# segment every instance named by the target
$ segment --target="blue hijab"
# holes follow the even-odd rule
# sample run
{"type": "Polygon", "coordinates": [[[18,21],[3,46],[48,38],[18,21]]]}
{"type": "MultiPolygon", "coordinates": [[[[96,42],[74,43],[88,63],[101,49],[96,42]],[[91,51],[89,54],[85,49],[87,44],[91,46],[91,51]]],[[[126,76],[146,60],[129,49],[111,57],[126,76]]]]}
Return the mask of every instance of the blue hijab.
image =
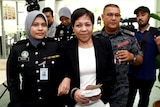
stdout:
{"type": "Polygon", "coordinates": [[[31,29],[32,24],[34,21],[36,17],[40,17],[44,18],[45,21],[48,27],[48,22],[46,17],[42,12],[35,10],[30,12],[29,13],[26,18],[25,23],[25,31],[31,43],[34,47],[38,47],[36,46],[42,41],[40,40],[34,39],[31,34],[30,31],[30,27],[31,29]]]}

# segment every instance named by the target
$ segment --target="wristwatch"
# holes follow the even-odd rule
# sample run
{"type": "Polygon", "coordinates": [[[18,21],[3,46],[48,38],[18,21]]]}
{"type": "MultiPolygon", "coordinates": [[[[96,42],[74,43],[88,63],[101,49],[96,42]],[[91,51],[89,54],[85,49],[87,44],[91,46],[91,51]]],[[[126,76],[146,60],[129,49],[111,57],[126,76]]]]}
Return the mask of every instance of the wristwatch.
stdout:
{"type": "Polygon", "coordinates": [[[135,54],[134,57],[132,61],[134,63],[135,63],[137,59],[135,54]]]}

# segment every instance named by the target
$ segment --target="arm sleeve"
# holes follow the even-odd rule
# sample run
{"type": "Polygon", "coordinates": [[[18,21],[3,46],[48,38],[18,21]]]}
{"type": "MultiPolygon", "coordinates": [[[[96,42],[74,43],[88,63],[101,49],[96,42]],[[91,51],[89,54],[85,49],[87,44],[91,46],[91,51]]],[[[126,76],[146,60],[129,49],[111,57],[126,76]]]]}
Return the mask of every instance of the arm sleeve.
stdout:
{"type": "Polygon", "coordinates": [[[16,50],[15,52],[14,47],[12,47],[10,51],[10,54],[7,61],[7,81],[8,87],[10,98],[10,102],[9,106],[14,107],[20,107],[20,98],[21,100],[20,95],[20,82],[19,73],[17,67],[17,61],[18,59],[16,57],[16,50]]]}

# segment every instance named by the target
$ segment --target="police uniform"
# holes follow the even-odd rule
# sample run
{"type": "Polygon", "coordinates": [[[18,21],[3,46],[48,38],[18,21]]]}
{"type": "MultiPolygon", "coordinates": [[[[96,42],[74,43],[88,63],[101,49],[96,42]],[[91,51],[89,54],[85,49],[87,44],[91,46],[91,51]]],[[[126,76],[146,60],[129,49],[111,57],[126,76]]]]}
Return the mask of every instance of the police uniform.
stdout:
{"type": "Polygon", "coordinates": [[[46,38],[42,40],[42,41],[36,48],[30,43],[28,39],[20,41],[13,45],[13,46],[10,52],[7,63],[7,77],[8,87],[10,94],[11,104],[10,102],[9,107],[52,107],[54,106],[59,107],[63,107],[57,104],[62,104],[63,103],[59,103],[56,96],[57,92],[57,86],[59,82],[58,80],[60,80],[57,71],[58,60],[60,56],[55,52],[57,52],[58,44],[55,42],[53,42],[53,39],[48,39],[46,38]],[[21,75],[21,78],[18,76],[21,75]],[[20,84],[21,81],[21,86],[20,84]]]}
{"type": "Polygon", "coordinates": [[[62,24],[60,24],[59,26],[58,24],[55,35],[55,40],[60,41],[60,42],[67,41],[74,37],[74,33],[71,25],[67,26],[65,26],[62,24]]]}
{"type": "MultiPolygon", "coordinates": [[[[110,106],[113,107],[125,107],[127,102],[129,89],[128,74],[127,76],[129,69],[129,62],[123,62],[117,61],[116,57],[115,56],[116,70],[117,75],[116,84],[114,86],[114,90],[113,90],[110,102],[110,106]]],[[[143,56],[143,54],[141,50],[140,52],[140,48],[136,39],[133,32],[129,31],[125,29],[121,29],[121,27],[116,34],[110,35],[106,34],[106,33],[103,27],[102,31],[96,32],[95,31],[94,36],[108,38],[110,39],[112,46],[113,54],[116,55],[116,52],[119,50],[127,50],[135,55],[137,55],[138,54],[143,56]]]]}

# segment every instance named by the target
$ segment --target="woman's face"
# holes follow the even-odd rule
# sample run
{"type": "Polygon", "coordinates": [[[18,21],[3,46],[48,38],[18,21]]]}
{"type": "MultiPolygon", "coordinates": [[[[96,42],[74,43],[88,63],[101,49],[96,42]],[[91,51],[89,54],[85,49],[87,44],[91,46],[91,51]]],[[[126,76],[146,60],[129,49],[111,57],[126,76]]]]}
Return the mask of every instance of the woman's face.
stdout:
{"type": "Polygon", "coordinates": [[[76,20],[74,24],[73,29],[77,38],[78,38],[79,42],[87,43],[88,42],[91,40],[92,33],[93,29],[93,25],[91,21],[90,17],[85,14],[84,15],[80,17],[76,20]]]}
{"type": "Polygon", "coordinates": [[[61,16],[60,20],[63,25],[66,26],[70,25],[71,21],[70,23],[71,20],[68,18],[64,16],[61,16]]]}
{"type": "Polygon", "coordinates": [[[32,24],[30,29],[30,33],[34,39],[40,40],[44,38],[46,36],[47,30],[48,30],[47,25],[45,21],[42,17],[39,17],[35,18],[35,19],[32,24]]]}

